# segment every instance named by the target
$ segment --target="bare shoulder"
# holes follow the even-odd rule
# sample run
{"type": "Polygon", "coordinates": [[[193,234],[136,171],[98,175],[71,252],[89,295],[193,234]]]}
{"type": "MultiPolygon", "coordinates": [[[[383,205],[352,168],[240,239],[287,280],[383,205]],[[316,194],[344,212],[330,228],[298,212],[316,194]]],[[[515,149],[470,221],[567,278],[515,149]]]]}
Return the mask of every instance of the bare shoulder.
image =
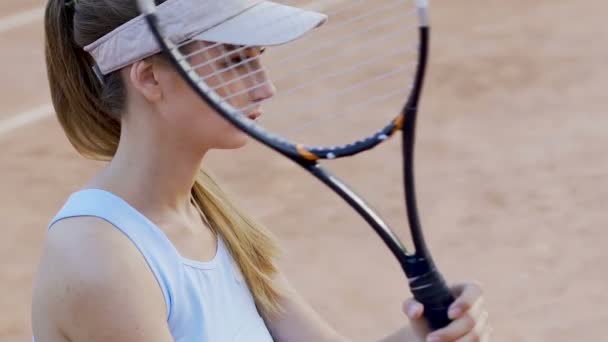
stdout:
{"type": "Polygon", "coordinates": [[[109,223],[99,218],[87,217],[79,217],[59,221],[49,231],[34,286],[32,309],[32,325],[37,342],[52,341],[171,341],[166,319],[167,311],[162,292],[152,273],[149,269],[143,257],[129,239],[109,223]]]}

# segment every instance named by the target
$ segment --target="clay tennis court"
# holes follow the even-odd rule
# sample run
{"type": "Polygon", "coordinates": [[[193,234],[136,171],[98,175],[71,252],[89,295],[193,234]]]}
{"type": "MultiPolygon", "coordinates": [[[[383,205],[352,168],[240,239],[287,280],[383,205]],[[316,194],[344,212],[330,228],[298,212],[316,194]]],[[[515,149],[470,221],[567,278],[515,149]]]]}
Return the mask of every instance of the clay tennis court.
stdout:
{"type": "MultiPolygon", "coordinates": [[[[432,1],[434,32],[429,80],[423,98],[417,153],[418,185],[422,218],[435,259],[450,281],[476,279],[483,283],[494,329],[494,341],[604,341],[608,312],[608,269],[603,265],[608,257],[608,184],[608,26],[605,21],[608,4],[599,0],[554,0],[550,1],[500,0],[432,1]]],[[[409,296],[402,272],[377,237],[351,210],[298,167],[254,143],[229,155],[217,152],[209,154],[206,166],[238,203],[277,233],[285,252],[280,264],[298,289],[328,321],[358,341],[371,341],[395,329],[406,320],[400,311],[401,301],[409,296]]],[[[33,279],[48,223],[70,193],[78,189],[102,164],[82,159],[72,149],[50,111],[44,63],[41,0],[5,0],[0,3],[0,104],[0,216],[2,223],[0,246],[0,341],[30,341],[30,298],[33,279]]],[[[399,166],[395,157],[400,147],[396,140],[371,152],[367,157],[337,163],[334,168],[395,226],[404,225],[399,166]]]]}

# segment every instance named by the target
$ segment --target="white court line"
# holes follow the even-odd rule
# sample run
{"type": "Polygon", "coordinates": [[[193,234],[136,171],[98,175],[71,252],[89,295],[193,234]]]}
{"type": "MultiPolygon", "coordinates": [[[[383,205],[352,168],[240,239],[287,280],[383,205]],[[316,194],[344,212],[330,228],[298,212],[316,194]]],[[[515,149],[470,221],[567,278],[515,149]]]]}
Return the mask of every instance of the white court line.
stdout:
{"type": "Polygon", "coordinates": [[[54,113],[54,107],[50,104],[46,104],[19,114],[7,119],[0,121],[0,137],[15,130],[28,125],[32,124],[50,116],[54,113]]]}
{"type": "Polygon", "coordinates": [[[39,7],[20,12],[16,14],[1,18],[0,19],[0,33],[2,33],[36,21],[42,19],[44,12],[44,7],[39,7]]]}
{"type": "MultiPolygon", "coordinates": [[[[50,104],[45,104],[14,116],[8,119],[0,120],[0,137],[12,131],[44,119],[54,113],[54,107],[50,104]]],[[[0,34],[6,32],[42,19],[44,12],[44,7],[39,7],[20,12],[6,17],[0,18],[0,34]]]]}

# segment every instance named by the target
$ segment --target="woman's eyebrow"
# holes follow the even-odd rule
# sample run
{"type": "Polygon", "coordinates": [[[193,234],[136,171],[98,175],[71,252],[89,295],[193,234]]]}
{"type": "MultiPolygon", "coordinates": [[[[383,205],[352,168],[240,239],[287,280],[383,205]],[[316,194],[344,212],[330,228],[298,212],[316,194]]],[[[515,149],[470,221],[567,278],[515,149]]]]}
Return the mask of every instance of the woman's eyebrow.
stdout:
{"type": "Polygon", "coordinates": [[[245,46],[240,45],[224,44],[224,48],[229,51],[233,51],[237,49],[243,48],[245,46]]]}
{"type": "Polygon", "coordinates": [[[266,51],[266,47],[246,46],[242,45],[238,45],[224,44],[223,46],[224,50],[227,55],[231,55],[238,52],[240,56],[242,53],[250,58],[254,56],[250,56],[253,50],[254,49],[258,48],[259,49],[257,53],[257,55],[261,55],[262,54],[266,51]]]}

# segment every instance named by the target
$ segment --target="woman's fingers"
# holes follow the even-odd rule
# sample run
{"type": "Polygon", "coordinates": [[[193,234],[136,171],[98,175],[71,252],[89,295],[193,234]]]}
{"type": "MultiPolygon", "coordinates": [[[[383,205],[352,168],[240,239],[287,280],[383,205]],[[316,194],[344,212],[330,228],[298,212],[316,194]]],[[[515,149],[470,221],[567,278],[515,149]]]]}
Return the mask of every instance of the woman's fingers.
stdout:
{"type": "Polygon", "coordinates": [[[466,314],[453,321],[447,326],[443,328],[433,332],[427,336],[427,342],[438,342],[457,341],[458,339],[463,337],[473,330],[476,324],[475,320],[474,320],[470,315],[466,314]]]}
{"type": "Polygon", "coordinates": [[[415,320],[422,318],[423,311],[424,309],[423,305],[418,302],[415,299],[411,298],[405,301],[403,305],[403,311],[410,319],[415,320]]]}
{"type": "Polygon", "coordinates": [[[471,309],[475,305],[479,302],[482,297],[483,292],[480,285],[476,283],[469,283],[461,285],[456,285],[453,289],[454,294],[457,296],[455,300],[450,307],[448,312],[448,316],[453,320],[458,318],[471,309]]]}
{"type": "MultiPolygon", "coordinates": [[[[483,305],[483,299],[480,291],[475,295],[475,291],[471,291],[471,296],[462,300],[457,303],[457,307],[463,311],[453,317],[457,317],[446,327],[431,333],[428,337],[428,341],[457,341],[461,342],[470,341],[482,341],[483,335],[488,335],[487,330],[488,314],[483,305]]],[[[461,295],[464,296],[467,291],[465,288],[461,295]]]]}
{"type": "Polygon", "coordinates": [[[492,330],[488,323],[488,313],[485,311],[483,311],[480,316],[473,330],[461,338],[456,340],[456,342],[489,342],[491,337],[492,330]]]}
{"type": "MultiPolygon", "coordinates": [[[[484,308],[482,292],[481,286],[475,283],[468,283],[455,286],[452,289],[456,298],[454,302],[450,307],[448,311],[448,315],[452,321],[448,326],[433,332],[427,335],[426,341],[431,342],[457,342],[480,341],[487,342],[490,338],[490,329],[488,323],[488,314],[484,308]]],[[[426,335],[428,331],[423,316],[424,308],[422,304],[413,299],[409,299],[404,302],[403,310],[412,322],[414,329],[421,337],[426,335]]]]}
{"type": "Polygon", "coordinates": [[[403,307],[403,311],[408,317],[410,321],[410,326],[415,337],[414,340],[419,341],[423,339],[428,334],[429,330],[428,325],[423,317],[424,307],[421,303],[412,298],[410,298],[404,302],[403,307]]]}

